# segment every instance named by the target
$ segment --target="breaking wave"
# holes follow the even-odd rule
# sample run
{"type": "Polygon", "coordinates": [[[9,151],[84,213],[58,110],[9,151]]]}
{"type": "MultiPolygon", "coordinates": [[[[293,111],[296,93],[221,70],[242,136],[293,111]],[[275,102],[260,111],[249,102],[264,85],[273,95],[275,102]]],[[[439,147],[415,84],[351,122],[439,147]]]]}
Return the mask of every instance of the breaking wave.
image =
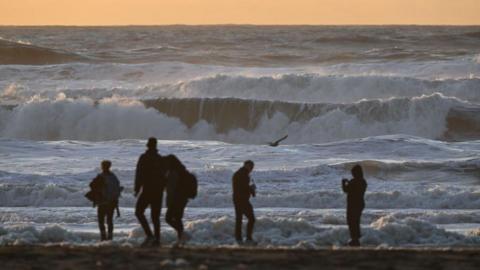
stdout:
{"type": "Polygon", "coordinates": [[[12,108],[4,107],[0,109],[0,136],[11,138],[20,138],[38,140],[58,140],[67,139],[95,141],[132,138],[139,139],[154,135],[162,139],[200,139],[247,143],[264,143],[279,134],[289,133],[288,143],[307,143],[324,142],[391,134],[405,134],[432,139],[452,140],[475,139],[480,138],[479,119],[478,115],[479,107],[459,100],[438,94],[409,98],[395,98],[384,100],[370,100],[347,104],[297,103],[234,99],[230,98],[200,99],[164,99],[140,101],[120,97],[107,98],[97,101],[87,98],[71,99],[60,93],[56,99],[48,99],[36,97],[25,103],[12,108]]]}

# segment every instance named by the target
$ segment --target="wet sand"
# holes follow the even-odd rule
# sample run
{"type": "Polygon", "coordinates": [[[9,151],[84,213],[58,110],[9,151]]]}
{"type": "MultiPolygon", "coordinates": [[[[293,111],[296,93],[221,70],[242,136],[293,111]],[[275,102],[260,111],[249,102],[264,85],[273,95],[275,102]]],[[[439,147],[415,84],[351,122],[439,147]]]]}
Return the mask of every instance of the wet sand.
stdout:
{"type": "Polygon", "coordinates": [[[480,269],[480,248],[463,248],[441,249],[430,248],[406,249],[377,249],[367,248],[351,249],[347,248],[333,249],[308,250],[245,248],[190,247],[179,249],[162,248],[98,247],[27,246],[13,247],[0,247],[0,269],[7,269],[118,269],[259,269],[263,270],[272,269],[464,269],[480,269]]]}

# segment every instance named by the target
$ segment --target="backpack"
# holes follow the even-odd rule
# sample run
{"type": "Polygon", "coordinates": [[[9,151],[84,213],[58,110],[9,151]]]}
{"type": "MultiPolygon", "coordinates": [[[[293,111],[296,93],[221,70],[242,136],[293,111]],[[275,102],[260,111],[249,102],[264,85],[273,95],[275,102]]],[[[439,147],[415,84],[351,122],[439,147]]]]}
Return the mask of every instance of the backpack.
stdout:
{"type": "Polygon", "coordinates": [[[186,170],[183,177],[184,181],[185,193],[186,197],[190,199],[194,199],[197,195],[198,184],[197,179],[195,175],[186,170]]]}
{"type": "Polygon", "coordinates": [[[103,196],[102,191],[104,184],[103,178],[99,175],[97,175],[91,182],[89,185],[90,189],[90,191],[85,194],[85,197],[93,203],[93,207],[94,207],[101,201],[103,196]]]}
{"type": "Polygon", "coordinates": [[[169,167],[170,169],[175,170],[180,173],[179,174],[180,178],[182,182],[182,192],[186,197],[190,199],[194,199],[197,195],[197,191],[198,185],[196,176],[188,171],[178,158],[174,155],[169,155],[167,156],[169,167]]]}

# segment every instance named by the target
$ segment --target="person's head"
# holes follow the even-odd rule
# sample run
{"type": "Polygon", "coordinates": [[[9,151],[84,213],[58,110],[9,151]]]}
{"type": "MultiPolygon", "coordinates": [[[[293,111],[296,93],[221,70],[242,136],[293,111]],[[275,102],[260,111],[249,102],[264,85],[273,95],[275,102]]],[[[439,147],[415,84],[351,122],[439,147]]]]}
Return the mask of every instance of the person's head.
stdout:
{"type": "Polygon", "coordinates": [[[111,163],[112,165],[111,161],[107,160],[103,160],[101,163],[101,168],[103,172],[108,172],[110,171],[111,163]]]}
{"type": "Polygon", "coordinates": [[[361,166],[357,164],[357,165],[354,166],[351,170],[352,176],[355,178],[359,178],[359,179],[363,178],[363,171],[361,166]]]}
{"type": "Polygon", "coordinates": [[[251,160],[247,160],[245,161],[243,166],[247,169],[249,173],[253,171],[254,166],[254,162],[251,160]]]}
{"type": "Polygon", "coordinates": [[[152,149],[152,150],[157,148],[157,139],[154,137],[150,137],[148,140],[146,145],[148,149],[152,149]]]}

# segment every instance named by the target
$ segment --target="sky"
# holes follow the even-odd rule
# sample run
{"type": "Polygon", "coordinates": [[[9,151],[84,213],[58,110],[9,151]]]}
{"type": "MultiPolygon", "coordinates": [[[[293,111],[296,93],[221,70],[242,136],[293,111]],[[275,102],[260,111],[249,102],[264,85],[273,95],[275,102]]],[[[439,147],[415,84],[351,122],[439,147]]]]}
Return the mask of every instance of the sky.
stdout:
{"type": "Polygon", "coordinates": [[[0,25],[151,25],[186,24],[289,24],[335,25],[352,24],[413,24],[472,25],[480,25],[480,0],[0,0],[0,25]]]}

